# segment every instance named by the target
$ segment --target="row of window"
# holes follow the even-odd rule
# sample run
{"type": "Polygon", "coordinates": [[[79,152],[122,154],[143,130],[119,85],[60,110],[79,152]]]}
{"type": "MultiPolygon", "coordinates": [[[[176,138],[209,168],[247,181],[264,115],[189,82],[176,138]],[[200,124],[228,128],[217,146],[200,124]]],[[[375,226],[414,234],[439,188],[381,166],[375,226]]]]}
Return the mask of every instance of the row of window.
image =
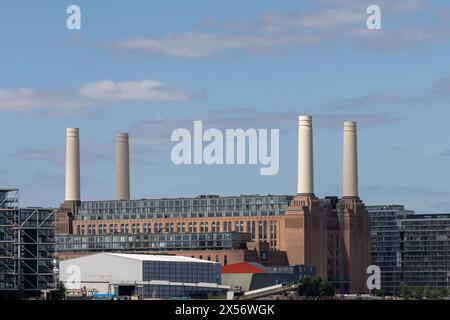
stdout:
{"type": "Polygon", "coordinates": [[[176,212],[150,212],[152,209],[123,209],[117,210],[113,209],[84,211],[82,210],[77,212],[77,220],[100,220],[123,219],[150,219],[173,218],[190,218],[213,217],[229,217],[252,216],[272,216],[285,214],[284,213],[287,206],[284,206],[277,210],[260,210],[228,211],[224,211],[214,210],[206,212],[202,212],[197,210],[190,212],[174,211],[176,212]]]}
{"type": "Polygon", "coordinates": [[[133,235],[98,235],[94,236],[78,235],[56,236],[56,251],[73,251],[98,250],[102,251],[115,249],[132,250],[147,250],[150,248],[157,250],[186,249],[223,249],[242,248],[250,239],[249,234],[245,233],[192,233],[176,234],[157,234],[147,235],[143,234],[133,235]]]}
{"type": "Polygon", "coordinates": [[[242,196],[240,197],[215,197],[200,199],[196,198],[184,199],[160,199],[156,200],[149,199],[114,201],[83,201],[81,204],[81,209],[93,209],[116,208],[140,208],[163,207],[188,206],[190,207],[195,206],[200,206],[231,205],[256,204],[272,204],[285,203],[291,200],[293,196],[262,196],[258,197],[250,196],[242,196]]]}
{"type": "Polygon", "coordinates": [[[276,247],[277,243],[277,221],[234,221],[224,221],[200,222],[191,222],[187,223],[183,222],[173,223],[160,223],[106,224],[86,224],[77,225],[76,232],[77,235],[129,234],[141,234],[176,233],[229,232],[233,231],[238,232],[249,232],[252,236],[252,241],[256,241],[256,231],[258,231],[258,241],[268,241],[269,235],[271,240],[270,243],[271,247],[276,247]]]}
{"type": "Polygon", "coordinates": [[[162,241],[151,242],[147,241],[119,242],[106,242],[102,241],[98,242],[82,243],[78,242],[66,243],[62,242],[57,244],[57,251],[61,252],[70,251],[68,252],[85,251],[102,251],[113,250],[136,251],[146,251],[150,249],[155,250],[200,250],[211,249],[211,250],[240,248],[243,246],[239,243],[234,243],[230,241],[208,241],[200,240],[198,241],[186,241],[176,242],[170,241],[166,242],[162,241]]]}

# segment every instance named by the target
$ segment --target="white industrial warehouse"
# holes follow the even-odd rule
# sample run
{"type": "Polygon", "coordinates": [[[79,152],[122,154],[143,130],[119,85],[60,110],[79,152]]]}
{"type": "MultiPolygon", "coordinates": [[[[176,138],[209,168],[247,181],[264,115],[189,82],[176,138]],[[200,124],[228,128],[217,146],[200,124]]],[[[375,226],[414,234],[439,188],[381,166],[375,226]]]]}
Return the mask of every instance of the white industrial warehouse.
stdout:
{"type": "Polygon", "coordinates": [[[142,299],[155,298],[160,298],[164,299],[178,297],[202,297],[212,292],[219,293],[227,291],[230,287],[221,285],[221,268],[220,263],[181,256],[163,255],[105,253],[99,253],[61,261],[59,273],[62,282],[68,290],[82,290],[103,294],[113,294],[117,296],[134,296],[142,299]]]}

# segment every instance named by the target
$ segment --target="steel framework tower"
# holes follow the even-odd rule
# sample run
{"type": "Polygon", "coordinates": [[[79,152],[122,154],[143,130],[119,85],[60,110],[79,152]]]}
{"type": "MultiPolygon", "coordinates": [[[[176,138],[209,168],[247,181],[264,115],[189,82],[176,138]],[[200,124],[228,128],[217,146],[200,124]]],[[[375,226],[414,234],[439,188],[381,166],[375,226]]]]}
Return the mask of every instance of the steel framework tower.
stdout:
{"type": "Polygon", "coordinates": [[[19,255],[19,249],[17,245],[19,241],[19,193],[18,189],[0,189],[0,291],[9,290],[15,290],[19,289],[19,262],[17,258],[19,255]]]}

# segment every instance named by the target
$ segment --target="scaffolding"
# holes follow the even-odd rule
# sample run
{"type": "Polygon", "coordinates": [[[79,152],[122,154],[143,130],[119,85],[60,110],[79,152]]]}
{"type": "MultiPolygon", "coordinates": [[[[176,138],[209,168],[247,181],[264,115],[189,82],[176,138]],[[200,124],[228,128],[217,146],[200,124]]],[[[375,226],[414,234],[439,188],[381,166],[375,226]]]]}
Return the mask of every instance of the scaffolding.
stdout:
{"type": "Polygon", "coordinates": [[[55,244],[55,222],[56,210],[45,208],[19,208],[19,193],[18,189],[0,189],[0,291],[38,291],[52,289],[56,288],[57,279],[56,266],[56,261],[54,256],[55,244]]]}
{"type": "Polygon", "coordinates": [[[54,256],[55,248],[55,218],[57,210],[49,208],[25,208],[20,210],[20,227],[19,225],[20,234],[18,246],[21,271],[19,274],[19,280],[23,285],[24,290],[33,290],[38,291],[56,288],[57,279],[56,268],[56,261],[54,256]]]}
{"type": "Polygon", "coordinates": [[[17,258],[19,255],[17,244],[19,240],[19,193],[18,189],[0,189],[0,291],[9,290],[19,290],[19,281],[18,277],[19,269],[19,262],[17,258]]]}

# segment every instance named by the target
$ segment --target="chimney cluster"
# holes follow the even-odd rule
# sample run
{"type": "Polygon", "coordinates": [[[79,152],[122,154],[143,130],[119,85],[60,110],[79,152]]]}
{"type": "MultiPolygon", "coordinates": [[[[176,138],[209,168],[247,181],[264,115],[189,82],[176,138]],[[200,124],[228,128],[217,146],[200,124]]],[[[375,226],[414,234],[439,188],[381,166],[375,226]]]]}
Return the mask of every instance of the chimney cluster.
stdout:
{"type": "MultiPolygon", "coordinates": [[[[79,135],[79,128],[67,128],[66,135],[66,169],[65,192],[65,202],[80,202],[80,158],[79,135]]],[[[116,200],[130,200],[130,185],[129,162],[129,142],[128,133],[119,132],[116,136],[116,200]]]]}
{"type": "MultiPolygon", "coordinates": [[[[300,195],[314,195],[313,160],[313,145],[312,116],[299,116],[298,141],[298,186],[297,193],[300,195]]],[[[357,156],[356,122],[344,122],[343,145],[343,183],[342,196],[345,198],[358,198],[358,179],[357,156]]]]}
{"type": "MultiPolygon", "coordinates": [[[[313,143],[312,120],[312,116],[299,116],[298,141],[298,178],[297,193],[300,195],[314,195],[313,154],[313,143]]],[[[358,193],[357,144],[356,127],[356,122],[344,122],[343,145],[343,183],[342,196],[345,198],[358,198],[358,193]]],[[[67,128],[66,145],[66,166],[65,199],[66,202],[80,201],[80,161],[79,132],[79,128],[67,128]]],[[[130,200],[130,195],[129,150],[129,138],[128,133],[119,132],[116,136],[116,200],[130,200]]]]}

